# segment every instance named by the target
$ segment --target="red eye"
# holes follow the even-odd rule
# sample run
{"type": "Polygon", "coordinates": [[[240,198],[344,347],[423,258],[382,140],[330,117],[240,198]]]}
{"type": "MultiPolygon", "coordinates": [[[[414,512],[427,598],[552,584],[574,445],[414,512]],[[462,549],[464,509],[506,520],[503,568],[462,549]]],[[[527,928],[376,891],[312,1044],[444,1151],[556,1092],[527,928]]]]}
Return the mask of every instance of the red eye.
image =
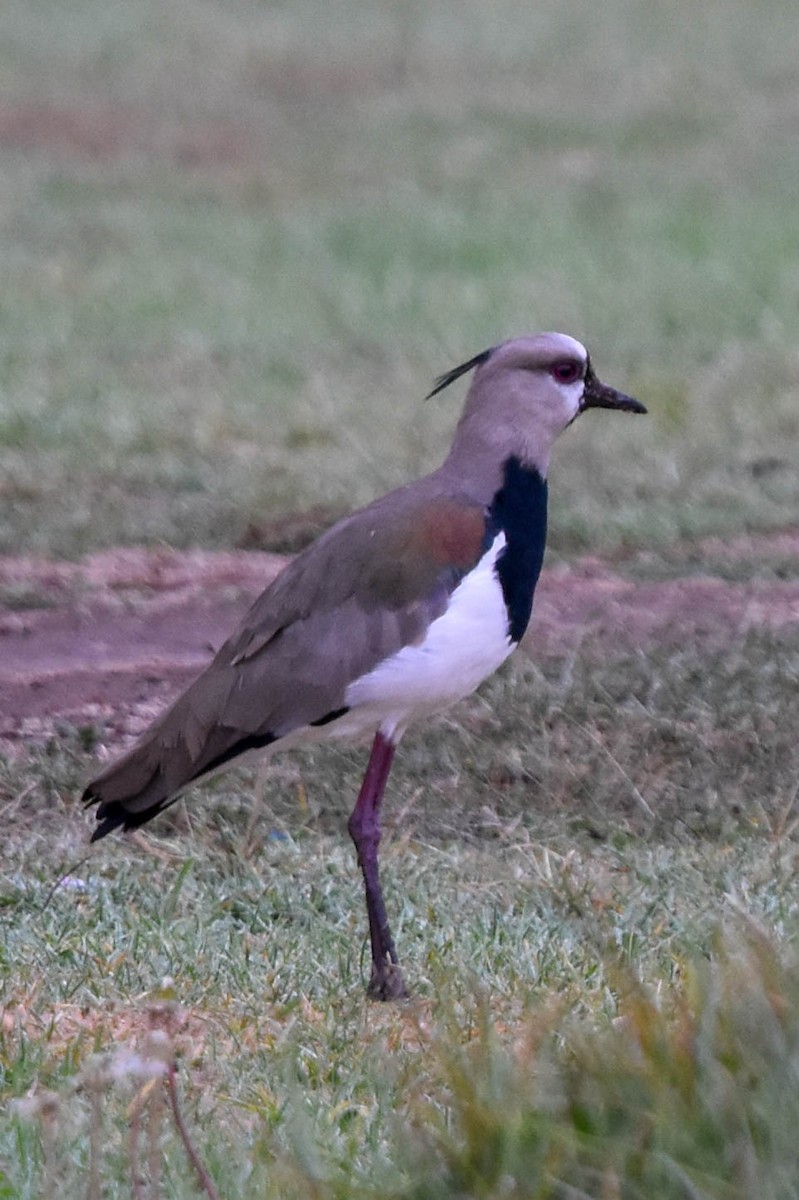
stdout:
{"type": "Polygon", "coordinates": [[[582,365],[572,360],[565,360],[555,364],[551,369],[551,374],[556,381],[561,384],[570,384],[575,382],[582,377],[582,365]]]}

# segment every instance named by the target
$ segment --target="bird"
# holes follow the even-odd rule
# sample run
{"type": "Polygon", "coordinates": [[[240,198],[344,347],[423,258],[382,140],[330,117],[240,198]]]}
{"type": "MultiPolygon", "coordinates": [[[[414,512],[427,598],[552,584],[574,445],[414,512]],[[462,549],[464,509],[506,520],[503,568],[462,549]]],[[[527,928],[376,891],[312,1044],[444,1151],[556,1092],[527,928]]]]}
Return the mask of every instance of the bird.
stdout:
{"type": "Polygon", "coordinates": [[[372,959],[366,996],[379,1001],[409,996],[389,923],[379,873],[382,802],[395,751],[408,726],[445,709],[477,688],[517,648],[529,621],[546,542],[549,462],[555,439],[585,411],[595,408],[645,414],[643,403],[599,381],[584,344],[564,333],[543,332],[514,338],[490,347],[436,378],[429,399],[471,372],[472,379],[446,460],[426,476],[398,488],[338,521],[290,562],[254,602],[240,624],[195,681],[146,729],[136,744],[89,783],[82,797],[87,806],[97,805],[93,842],[117,829],[130,830],[150,821],[190,788],[233,765],[304,743],[338,739],[372,739],[370,757],[348,824],[363,881],[372,959]]]}

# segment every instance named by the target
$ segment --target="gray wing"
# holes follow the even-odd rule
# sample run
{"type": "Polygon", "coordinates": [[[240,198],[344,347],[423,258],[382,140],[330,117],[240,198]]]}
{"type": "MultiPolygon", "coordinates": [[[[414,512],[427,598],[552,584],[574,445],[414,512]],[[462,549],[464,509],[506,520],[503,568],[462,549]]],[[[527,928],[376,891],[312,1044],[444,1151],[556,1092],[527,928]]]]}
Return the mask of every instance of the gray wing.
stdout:
{"type": "Polygon", "coordinates": [[[95,840],[119,825],[129,828],[146,822],[188,786],[247,752],[271,745],[295,730],[323,725],[344,710],[348,685],[406,644],[421,641],[429,624],[446,610],[452,590],[482,553],[486,527],[483,510],[472,501],[433,497],[415,502],[410,494],[386,523],[382,501],[341,522],[294,560],[254,603],[239,629],[220,649],[209,666],[149,729],[126,755],[103,771],[86,789],[84,801],[100,804],[95,840]]]}

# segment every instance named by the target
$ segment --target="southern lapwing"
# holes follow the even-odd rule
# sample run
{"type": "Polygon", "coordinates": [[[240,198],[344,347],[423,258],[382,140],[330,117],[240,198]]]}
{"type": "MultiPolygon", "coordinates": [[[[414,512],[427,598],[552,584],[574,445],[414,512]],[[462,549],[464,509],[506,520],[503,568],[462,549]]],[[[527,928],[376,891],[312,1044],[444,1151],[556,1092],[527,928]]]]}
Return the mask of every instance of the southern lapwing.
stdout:
{"type": "Polygon", "coordinates": [[[471,692],[512,653],[527,628],[544,551],[547,520],[547,471],[554,440],[584,409],[604,408],[644,414],[643,404],[599,382],[583,344],[560,333],[539,333],[498,344],[438,378],[431,397],[471,370],[473,379],[447,460],[428,476],[388,494],[337,523],[294,559],[254,603],[239,628],[218,652],[208,667],[123,757],[103,770],[84,792],[86,804],[99,804],[94,841],[120,826],[127,831],[152,819],[189,787],[232,765],[280,748],[318,740],[370,735],[374,738],[365,776],[348,825],[364,880],[372,959],[368,996],[381,1000],[407,995],[385,909],[378,872],[381,803],[396,746],[410,723],[440,711],[471,692]]]}

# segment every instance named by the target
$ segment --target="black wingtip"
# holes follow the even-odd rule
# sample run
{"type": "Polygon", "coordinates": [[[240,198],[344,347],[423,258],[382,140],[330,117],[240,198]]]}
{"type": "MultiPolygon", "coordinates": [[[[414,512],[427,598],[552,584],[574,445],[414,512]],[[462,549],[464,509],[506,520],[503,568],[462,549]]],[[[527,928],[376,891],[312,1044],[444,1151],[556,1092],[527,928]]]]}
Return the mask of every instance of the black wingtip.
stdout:
{"type": "Polygon", "coordinates": [[[436,378],[433,388],[425,398],[429,400],[465,374],[486,362],[495,348],[491,347],[470,359],[436,378]]]}
{"type": "Polygon", "coordinates": [[[90,840],[92,843],[99,840],[119,827],[124,827],[128,815],[122,805],[116,802],[101,802],[101,797],[89,787],[83,792],[82,801],[86,808],[99,803],[99,807],[96,812],[97,825],[92,833],[90,840]]]}
{"type": "Polygon", "coordinates": [[[90,844],[98,841],[119,827],[124,825],[124,817],[110,817],[101,821],[98,816],[98,824],[92,833],[90,839],[90,844]]]}
{"type": "Polygon", "coordinates": [[[97,818],[98,824],[89,841],[94,842],[119,829],[125,832],[138,828],[151,820],[168,806],[158,804],[140,813],[128,811],[120,804],[116,802],[109,802],[100,806],[97,812],[97,818]]]}
{"type": "Polygon", "coordinates": [[[82,797],[84,804],[88,806],[99,803],[96,813],[97,825],[90,837],[90,842],[94,843],[118,829],[124,832],[137,828],[150,820],[164,809],[164,804],[158,803],[141,812],[130,811],[119,801],[102,801],[99,796],[87,788],[82,797]]]}
{"type": "Polygon", "coordinates": [[[105,819],[107,805],[101,803],[101,797],[90,784],[85,789],[81,797],[81,802],[86,809],[98,804],[102,805],[95,814],[97,821],[101,823],[96,827],[91,836],[90,841],[94,842],[109,833],[120,824],[123,818],[120,816],[116,821],[105,819]]]}
{"type": "Polygon", "coordinates": [[[81,803],[88,808],[100,802],[102,798],[98,792],[94,790],[94,784],[88,784],[85,788],[81,796],[81,803]]]}

